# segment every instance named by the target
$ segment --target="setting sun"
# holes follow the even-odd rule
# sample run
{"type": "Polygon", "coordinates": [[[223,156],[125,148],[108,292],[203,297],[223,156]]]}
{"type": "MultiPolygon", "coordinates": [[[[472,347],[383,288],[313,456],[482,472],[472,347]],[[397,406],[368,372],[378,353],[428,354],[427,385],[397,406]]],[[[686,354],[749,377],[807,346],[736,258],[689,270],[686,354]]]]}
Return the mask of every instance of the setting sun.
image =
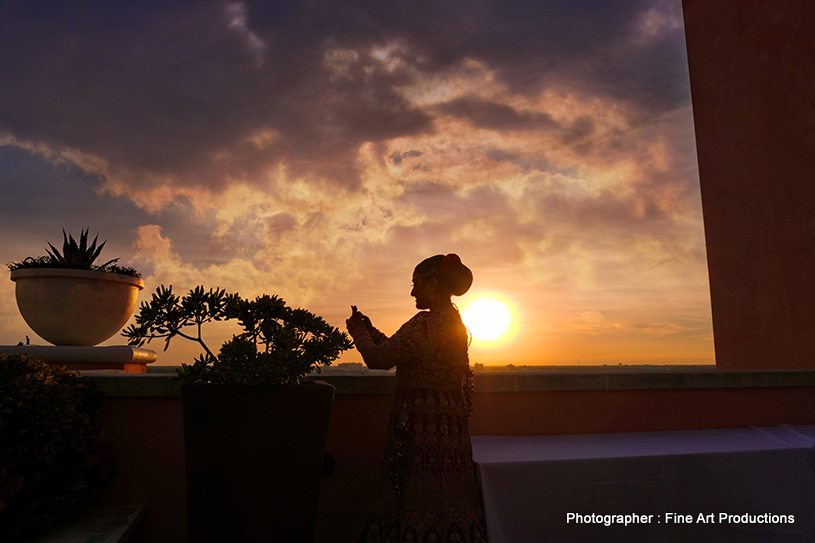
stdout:
{"type": "Polygon", "coordinates": [[[484,340],[493,340],[499,338],[506,330],[510,322],[510,318],[509,313],[505,305],[498,301],[489,299],[483,299],[472,303],[462,314],[462,319],[464,323],[469,329],[475,339],[484,340]]]}

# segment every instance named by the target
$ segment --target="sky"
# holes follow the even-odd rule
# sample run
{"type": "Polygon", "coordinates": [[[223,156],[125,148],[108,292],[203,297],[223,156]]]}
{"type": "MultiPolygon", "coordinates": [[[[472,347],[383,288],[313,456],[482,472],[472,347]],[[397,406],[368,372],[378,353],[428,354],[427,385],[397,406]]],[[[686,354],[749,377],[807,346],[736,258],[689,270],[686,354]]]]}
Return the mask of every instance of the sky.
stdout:
{"type": "MultiPolygon", "coordinates": [[[[246,297],[276,293],[292,306],[307,308],[342,330],[354,303],[388,336],[417,311],[409,294],[414,265],[434,254],[456,253],[475,275],[471,291],[454,301],[462,311],[481,299],[501,300],[512,318],[506,333],[494,341],[472,340],[470,363],[531,365],[654,364],[714,364],[708,276],[681,5],[680,0],[580,0],[320,1],[240,2],[163,0],[159,2],[5,2],[0,7],[0,257],[3,264],[45,254],[46,240],[61,247],[62,227],[76,236],[84,227],[108,242],[100,258],[136,267],[144,276],[143,302],[162,284],[181,294],[198,285],[223,288],[246,297]]],[[[34,344],[44,344],[19,317],[12,281],[0,281],[0,344],[16,344],[28,334],[34,344]]],[[[162,341],[152,342],[160,366],[190,362],[200,349],[178,337],[164,353],[162,341]]],[[[213,350],[240,330],[233,323],[216,323],[204,330],[205,341],[213,350]]],[[[360,354],[349,350],[338,362],[361,362],[360,354]]],[[[104,345],[125,344],[117,335],[104,345]]]]}

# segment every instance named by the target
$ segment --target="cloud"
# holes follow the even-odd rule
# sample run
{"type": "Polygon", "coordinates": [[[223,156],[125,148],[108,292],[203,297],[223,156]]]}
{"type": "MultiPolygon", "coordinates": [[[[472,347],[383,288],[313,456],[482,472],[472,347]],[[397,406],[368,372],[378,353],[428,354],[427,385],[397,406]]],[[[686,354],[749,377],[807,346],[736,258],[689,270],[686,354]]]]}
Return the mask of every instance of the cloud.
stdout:
{"type": "Polygon", "coordinates": [[[561,128],[559,124],[547,113],[519,111],[510,106],[480,99],[476,97],[469,96],[460,98],[438,105],[437,108],[441,113],[463,118],[477,127],[498,130],[540,130],[561,128]]]}
{"type": "MultiPolygon", "coordinates": [[[[179,0],[134,5],[93,2],[69,6],[37,1],[0,9],[0,73],[9,74],[0,87],[0,222],[20,240],[2,248],[3,254],[39,247],[66,223],[99,230],[116,254],[145,272],[150,284],[226,286],[243,294],[275,292],[297,304],[315,304],[341,324],[349,297],[358,297],[397,319],[411,314],[404,285],[415,263],[432,254],[457,252],[477,270],[475,287],[505,285],[530,303],[529,314],[556,316],[578,328],[575,314],[627,305],[665,289],[696,300],[707,296],[699,193],[679,0],[409,2],[191,2],[179,0]],[[555,291],[562,308],[546,306],[555,291]]],[[[710,310],[668,300],[671,316],[613,315],[628,330],[671,330],[678,319],[710,310]]],[[[554,326],[535,316],[534,331],[517,336],[521,343],[554,326]]]]}
{"type": "MultiPolygon", "coordinates": [[[[545,112],[525,111],[472,96],[458,97],[432,110],[410,103],[403,90],[429,78],[478,64],[511,93],[532,97],[549,88],[625,98],[626,102],[669,108],[687,96],[668,96],[683,65],[682,33],[667,5],[644,2],[568,2],[560,3],[490,2],[417,5],[398,2],[384,8],[361,3],[288,4],[284,9],[259,2],[175,2],[132,5],[87,4],[67,10],[37,1],[4,13],[0,27],[0,69],[9,76],[0,91],[0,128],[18,140],[93,158],[108,181],[136,192],[158,186],[204,186],[218,191],[234,180],[259,184],[269,170],[282,164],[292,176],[327,180],[355,190],[361,187],[356,155],[363,144],[432,133],[436,115],[455,115],[497,130],[555,128],[558,124],[545,112]]],[[[574,134],[585,133],[587,120],[570,128],[574,134]]]]}
{"type": "Polygon", "coordinates": [[[422,151],[413,150],[402,152],[395,151],[389,157],[395,165],[400,165],[403,159],[408,158],[418,157],[422,155],[422,151]]]}

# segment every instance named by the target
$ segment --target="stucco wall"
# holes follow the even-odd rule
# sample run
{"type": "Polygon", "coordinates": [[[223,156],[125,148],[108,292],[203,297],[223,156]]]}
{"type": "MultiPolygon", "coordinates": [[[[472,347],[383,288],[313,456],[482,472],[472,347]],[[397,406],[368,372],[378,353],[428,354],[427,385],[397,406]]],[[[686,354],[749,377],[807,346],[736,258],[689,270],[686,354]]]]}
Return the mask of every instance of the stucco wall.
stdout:
{"type": "Polygon", "coordinates": [[[815,4],[801,0],[749,0],[729,1],[683,0],[685,26],[708,259],[716,360],[717,366],[724,369],[815,368],[815,216],[815,61],[815,32],[815,4]]]}
{"type": "MultiPolygon", "coordinates": [[[[479,374],[470,427],[471,435],[538,435],[675,430],[794,424],[815,424],[815,371],[747,372],[707,372],[560,374],[479,374]]],[[[122,438],[112,449],[115,454],[112,466],[120,471],[112,485],[95,498],[95,502],[113,505],[146,504],[144,523],[132,539],[133,543],[183,543],[186,539],[184,456],[182,413],[178,382],[172,376],[149,374],[93,377],[107,395],[102,408],[102,422],[109,439],[122,438]]],[[[321,378],[336,386],[326,451],[336,459],[336,473],[323,481],[318,516],[318,542],[323,543],[352,542],[375,493],[383,455],[394,379],[392,375],[377,377],[350,376],[321,378]]]]}

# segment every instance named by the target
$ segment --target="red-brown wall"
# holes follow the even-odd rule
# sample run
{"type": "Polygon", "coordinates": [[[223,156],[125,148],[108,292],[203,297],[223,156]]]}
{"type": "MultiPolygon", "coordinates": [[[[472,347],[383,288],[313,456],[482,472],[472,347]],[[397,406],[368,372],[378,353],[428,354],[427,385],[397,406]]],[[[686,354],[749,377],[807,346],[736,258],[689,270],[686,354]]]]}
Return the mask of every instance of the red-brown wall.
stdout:
{"type": "MultiPolygon", "coordinates": [[[[815,423],[815,388],[811,387],[582,391],[551,391],[480,393],[476,395],[470,423],[470,435],[545,435],[678,430],[815,423]]],[[[390,398],[382,395],[356,396],[335,396],[327,447],[327,452],[336,458],[337,466],[335,474],[323,483],[317,541],[321,543],[349,543],[354,541],[377,487],[384,450],[390,398]]]]}
{"type": "Polygon", "coordinates": [[[716,360],[720,369],[815,368],[815,216],[815,106],[813,86],[815,79],[815,3],[804,0],[747,0],[731,1],[683,0],[685,25],[708,260],[716,360]]]}
{"type": "Polygon", "coordinates": [[[186,516],[185,473],[182,410],[180,397],[130,397],[126,398],[108,398],[103,401],[100,414],[103,431],[108,441],[122,438],[109,449],[113,456],[110,465],[118,471],[111,484],[94,497],[91,503],[114,505],[146,505],[144,520],[132,539],[133,543],[184,543],[187,539],[186,516]]]}
{"type": "MultiPolygon", "coordinates": [[[[470,427],[471,435],[540,435],[675,430],[794,424],[815,424],[815,387],[757,388],[501,392],[476,394],[470,427]]],[[[145,520],[132,539],[133,543],[183,543],[186,539],[183,428],[180,398],[108,398],[103,402],[102,419],[106,434],[111,439],[124,438],[113,447],[116,455],[112,465],[120,471],[112,485],[95,498],[95,503],[116,504],[146,504],[145,520]]],[[[375,493],[383,456],[390,406],[390,395],[335,395],[326,451],[336,459],[336,472],[323,482],[318,517],[317,541],[321,543],[352,542],[375,493]]]]}

